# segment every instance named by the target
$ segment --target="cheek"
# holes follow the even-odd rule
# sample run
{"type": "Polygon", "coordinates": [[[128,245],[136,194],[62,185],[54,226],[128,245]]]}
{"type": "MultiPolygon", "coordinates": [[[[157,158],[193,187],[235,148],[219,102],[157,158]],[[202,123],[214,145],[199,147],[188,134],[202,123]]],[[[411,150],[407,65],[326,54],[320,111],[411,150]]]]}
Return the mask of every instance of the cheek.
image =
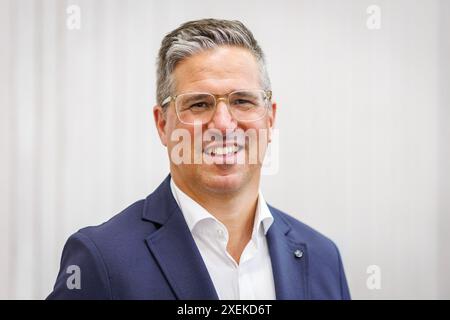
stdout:
{"type": "Polygon", "coordinates": [[[241,129],[245,132],[252,133],[252,136],[256,134],[257,139],[260,143],[264,144],[264,142],[268,142],[268,139],[270,135],[270,124],[268,120],[264,119],[261,120],[253,123],[248,123],[245,127],[241,125],[241,129]]]}
{"type": "Polygon", "coordinates": [[[248,123],[244,126],[242,124],[239,128],[245,132],[246,140],[246,150],[247,155],[248,163],[253,164],[262,164],[267,148],[269,140],[270,131],[269,123],[266,118],[252,123],[248,123]]]}
{"type": "Polygon", "coordinates": [[[179,155],[183,155],[184,151],[188,150],[192,150],[194,142],[194,132],[193,127],[185,127],[178,123],[168,130],[167,143],[169,153],[172,155],[172,150],[174,150],[175,154],[179,155]]]}
{"type": "Polygon", "coordinates": [[[184,136],[185,135],[184,131],[186,131],[181,125],[178,120],[174,110],[171,109],[167,111],[166,118],[166,133],[167,145],[170,149],[171,148],[179,142],[180,138],[180,136],[184,136]]]}

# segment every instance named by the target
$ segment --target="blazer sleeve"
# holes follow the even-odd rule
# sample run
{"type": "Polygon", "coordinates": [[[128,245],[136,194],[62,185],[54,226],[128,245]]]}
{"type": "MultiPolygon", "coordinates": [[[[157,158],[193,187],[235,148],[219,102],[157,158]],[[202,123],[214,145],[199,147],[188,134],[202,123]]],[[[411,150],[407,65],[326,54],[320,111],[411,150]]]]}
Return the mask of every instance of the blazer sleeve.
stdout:
{"type": "Polygon", "coordinates": [[[339,250],[335,244],[333,243],[337,252],[339,268],[339,278],[341,293],[341,299],[344,300],[351,300],[350,290],[349,289],[345,274],[344,268],[339,250]]]}
{"type": "Polygon", "coordinates": [[[60,268],[53,291],[47,298],[48,300],[59,299],[92,299],[101,300],[112,299],[112,295],[107,268],[104,262],[100,252],[94,242],[86,235],[79,231],[70,237],[67,241],[64,247],[61,260],[60,268]]]}

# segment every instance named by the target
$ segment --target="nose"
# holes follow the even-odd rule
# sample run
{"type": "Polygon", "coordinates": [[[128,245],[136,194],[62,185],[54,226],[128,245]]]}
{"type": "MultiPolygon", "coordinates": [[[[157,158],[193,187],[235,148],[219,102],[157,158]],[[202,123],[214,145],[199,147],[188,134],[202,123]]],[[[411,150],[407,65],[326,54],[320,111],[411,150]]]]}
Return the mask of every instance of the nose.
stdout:
{"type": "Polygon", "coordinates": [[[230,112],[226,103],[227,102],[223,100],[219,100],[217,103],[216,109],[212,119],[208,124],[208,129],[217,129],[221,131],[225,134],[227,129],[230,130],[234,130],[237,126],[237,121],[233,117],[230,112]]]}

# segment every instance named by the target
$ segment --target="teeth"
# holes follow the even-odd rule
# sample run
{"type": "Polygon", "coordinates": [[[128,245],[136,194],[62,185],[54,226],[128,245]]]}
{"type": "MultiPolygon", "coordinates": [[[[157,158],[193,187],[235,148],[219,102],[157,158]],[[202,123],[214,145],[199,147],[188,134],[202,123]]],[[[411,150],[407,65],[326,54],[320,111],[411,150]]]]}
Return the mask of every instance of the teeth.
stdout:
{"type": "Polygon", "coordinates": [[[211,154],[218,155],[226,155],[234,153],[238,151],[240,147],[236,146],[228,146],[226,147],[215,147],[207,149],[206,153],[209,155],[213,155],[211,154]]]}

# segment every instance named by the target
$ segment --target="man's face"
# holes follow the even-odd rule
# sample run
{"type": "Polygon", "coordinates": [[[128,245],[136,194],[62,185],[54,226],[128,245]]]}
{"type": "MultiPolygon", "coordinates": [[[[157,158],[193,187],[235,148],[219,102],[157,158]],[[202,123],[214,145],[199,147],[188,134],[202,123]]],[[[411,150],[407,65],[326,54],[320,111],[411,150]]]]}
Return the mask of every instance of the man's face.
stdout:
{"type": "MultiPolygon", "coordinates": [[[[155,121],[162,143],[167,146],[169,156],[171,164],[171,173],[175,181],[195,193],[207,192],[232,194],[240,191],[250,184],[258,186],[263,157],[259,157],[259,161],[254,161],[254,156],[256,149],[259,155],[264,155],[268,144],[275,117],[276,104],[268,105],[268,112],[263,118],[250,122],[239,122],[231,114],[224,100],[218,100],[215,113],[209,122],[196,126],[180,122],[177,116],[174,101],[167,106],[165,115],[159,105],[154,108],[155,121]],[[208,131],[219,133],[225,145],[227,135],[245,132],[256,133],[256,139],[237,139],[243,143],[238,152],[227,156],[226,161],[217,161],[225,158],[216,156],[211,157],[210,148],[222,144],[211,138],[205,139],[200,136],[208,131]],[[178,164],[174,159],[174,155],[179,155],[180,137],[175,133],[180,131],[189,132],[190,162],[178,164]],[[195,163],[194,156],[200,157],[202,163],[195,163]],[[199,139],[200,143],[195,144],[194,139],[199,139]],[[244,162],[236,160],[243,156],[244,162]]],[[[177,65],[173,73],[173,78],[175,82],[175,95],[191,92],[204,92],[219,95],[224,95],[237,90],[254,89],[261,89],[260,73],[258,63],[252,54],[247,50],[242,48],[226,46],[221,47],[196,54],[184,60],[177,65]]]]}

